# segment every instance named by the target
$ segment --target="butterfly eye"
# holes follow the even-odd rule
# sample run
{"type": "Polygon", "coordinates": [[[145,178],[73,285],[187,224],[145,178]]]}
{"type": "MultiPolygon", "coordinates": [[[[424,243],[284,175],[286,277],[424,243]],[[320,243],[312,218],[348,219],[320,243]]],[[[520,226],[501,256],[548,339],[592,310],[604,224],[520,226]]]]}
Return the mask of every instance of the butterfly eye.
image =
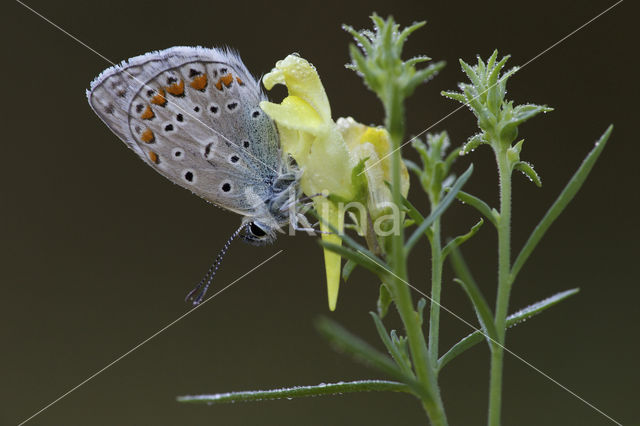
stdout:
{"type": "Polygon", "coordinates": [[[226,106],[229,111],[231,111],[235,110],[238,106],[239,105],[237,101],[231,101],[233,102],[229,102],[226,106]]]}
{"type": "Polygon", "coordinates": [[[214,104],[212,104],[209,106],[209,110],[212,114],[217,115],[219,111],[219,109],[218,105],[214,104]]]}
{"type": "Polygon", "coordinates": [[[257,118],[261,115],[260,110],[257,109],[255,110],[251,113],[252,118],[257,118]]]}
{"type": "Polygon", "coordinates": [[[246,140],[244,141],[243,142],[243,146],[244,148],[248,148],[250,145],[250,141],[246,140]]]}
{"type": "Polygon", "coordinates": [[[249,225],[249,229],[252,234],[257,237],[262,237],[266,236],[266,232],[260,227],[253,222],[252,221],[249,225]]]}
{"type": "Polygon", "coordinates": [[[237,163],[239,161],[239,157],[236,155],[232,155],[229,159],[230,162],[233,163],[237,163]]]}
{"type": "Polygon", "coordinates": [[[231,191],[231,184],[229,182],[225,182],[221,187],[222,191],[227,193],[231,191]]]}
{"type": "Polygon", "coordinates": [[[184,118],[182,114],[180,112],[178,115],[177,113],[176,120],[179,122],[183,122],[184,120],[184,118]]]}

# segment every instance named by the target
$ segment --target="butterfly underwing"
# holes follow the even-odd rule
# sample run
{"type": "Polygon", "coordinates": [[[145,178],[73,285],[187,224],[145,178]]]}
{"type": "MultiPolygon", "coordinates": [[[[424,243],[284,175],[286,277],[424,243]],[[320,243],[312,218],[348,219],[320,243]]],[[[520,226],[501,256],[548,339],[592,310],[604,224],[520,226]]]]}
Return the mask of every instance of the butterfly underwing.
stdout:
{"type": "Polygon", "coordinates": [[[255,245],[273,241],[278,230],[290,221],[289,206],[294,204],[299,193],[298,184],[299,172],[282,157],[275,123],[259,108],[259,101],[267,100],[258,83],[235,52],[228,49],[193,47],[174,47],[137,56],[105,70],[92,82],[87,94],[90,105],[103,122],[147,164],[173,182],[190,190],[211,203],[244,216],[242,221],[245,239],[255,245]]]}

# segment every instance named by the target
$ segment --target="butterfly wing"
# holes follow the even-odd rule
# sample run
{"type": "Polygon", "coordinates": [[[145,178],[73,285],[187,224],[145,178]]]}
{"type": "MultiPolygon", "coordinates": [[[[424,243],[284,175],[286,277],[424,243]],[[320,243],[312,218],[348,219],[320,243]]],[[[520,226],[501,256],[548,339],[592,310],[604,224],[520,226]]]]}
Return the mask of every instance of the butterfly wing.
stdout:
{"type": "Polygon", "coordinates": [[[265,98],[258,84],[235,53],[226,50],[195,47],[175,47],[132,58],[106,70],[93,81],[87,94],[91,107],[108,127],[150,166],[173,182],[186,188],[214,204],[247,216],[259,215],[264,203],[271,195],[272,185],[282,169],[277,133],[274,123],[259,109],[259,102],[265,98]]]}

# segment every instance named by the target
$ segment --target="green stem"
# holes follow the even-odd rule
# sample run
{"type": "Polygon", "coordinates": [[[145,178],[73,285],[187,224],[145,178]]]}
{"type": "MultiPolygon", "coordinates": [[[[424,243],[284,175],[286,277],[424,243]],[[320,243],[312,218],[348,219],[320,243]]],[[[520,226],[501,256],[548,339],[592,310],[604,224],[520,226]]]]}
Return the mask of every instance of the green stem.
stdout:
{"type": "Polygon", "coordinates": [[[430,312],[429,335],[429,353],[431,361],[439,359],[439,331],[440,309],[441,292],[442,270],[443,267],[442,262],[441,234],[440,219],[437,219],[432,225],[432,237],[430,241],[431,245],[432,269],[432,277],[431,300],[430,312]]]}
{"type": "MultiPolygon", "coordinates": [[[[435,362],[431,362],[421,325],[421,319],[414,307],[407,281],[407,264],[406,253],[404,249],[404,230],[403,226],[398,226],[398,232],[393,233],[391,243],[391,264],[395,277],[389,277],[389,284],[393,290],[394,301],[406,331],[409,344],[409,348],[417,379],[424,387],[430,398],[422,398],[421,402],[432,425],[437,426],[447,426],[447,421],[435,374],[435,362]]],[[[394,204],[398,207],[402,206],[401,177],[402,158],[400,148],[404,135],[404,112],[403,97],[400,90],[390,84],[384,105],[386,114],[386,126],[389,132],[393,150],[392,157],[392,195],[394,204]]]]}
{"type": "Polygon", "coordinates": [[[511,288],[510,269],[510,243],[511,221],[511,174],[512,170],[505,150],[499,150],[496,154],[498,164],[500,183],[500,218],[498,224],[498,288],[496,304],[495,322],[498,344],[491,344],[491,363],[489,409],[489,426],[499,426],[501,421],[502,380],[504,352],[503,348],[505,343],[506,331],[506,319],[511,288]]]}

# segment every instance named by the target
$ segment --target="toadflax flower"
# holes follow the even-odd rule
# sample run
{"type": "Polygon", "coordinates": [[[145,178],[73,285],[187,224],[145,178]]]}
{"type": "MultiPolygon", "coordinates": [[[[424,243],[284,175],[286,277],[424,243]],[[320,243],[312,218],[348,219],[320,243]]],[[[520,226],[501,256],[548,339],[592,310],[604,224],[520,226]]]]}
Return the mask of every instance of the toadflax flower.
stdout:
{"type": "MultiPolygon", "coordinates": [[[[330,106],[325,90],[315,69],[308,61],[297,55],[291,55],[277,62],[275,68],[263,77],[263,83],[268,91],[276,84],[284,84],[288,90],[288,95],[280,104],[263,101],[259,105],[275,122],[278,128],[283,153],[293,157],[302,171],[300,182],[302,191],[308,196],[313,196],[314,207],[323,220],[321,222],[322,240],[341,245],[341,236],[329,232],[328,224],[342,232],[344,224],[345,204],[361,202],[366,208],[376,231],[386,232],[390,225],[400,227],[398,210],[391,201],[391,193],[384,181],[391,181],[390,158],[385,158],[391,147],[388,132],[384,128],[364,126],[351,118],[339,118],[337,123],[332,120],[330,106]],[[353,170],[360,165],[363,173],[353,170]]],[[[329,307],[333,311],[336,306],[340,280],[341,257],[337,254],[326,249],[324,251],[329,307]]],[[[409,179],[407,171],[403,169],[402,178],[404,195],[408,192],[409,179]]],[[[360,230],[365,228],[364,224],[359,223],[360,230]]]]}

